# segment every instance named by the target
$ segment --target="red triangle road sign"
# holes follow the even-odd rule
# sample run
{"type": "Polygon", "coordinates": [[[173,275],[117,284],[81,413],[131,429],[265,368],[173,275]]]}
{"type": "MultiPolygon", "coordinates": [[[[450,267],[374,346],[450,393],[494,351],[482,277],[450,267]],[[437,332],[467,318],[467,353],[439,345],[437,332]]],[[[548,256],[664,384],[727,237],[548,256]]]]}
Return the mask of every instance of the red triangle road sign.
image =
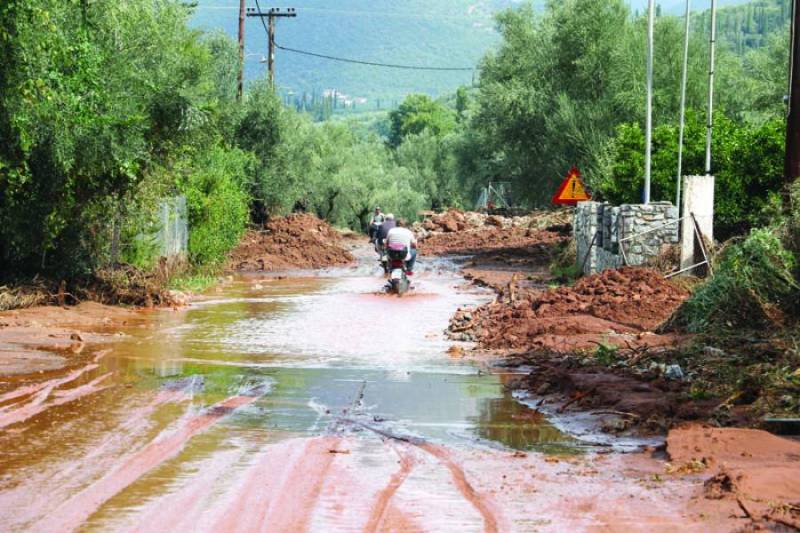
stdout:
{"type": "Polygon", "coordinates": [[[586,189],[581,177],[581,173],[574,165],[569,172],[556,193],[552,199],[552,203],[558,205],[576,205],[578,202],[591,200],[591,196],[586,189]]]}

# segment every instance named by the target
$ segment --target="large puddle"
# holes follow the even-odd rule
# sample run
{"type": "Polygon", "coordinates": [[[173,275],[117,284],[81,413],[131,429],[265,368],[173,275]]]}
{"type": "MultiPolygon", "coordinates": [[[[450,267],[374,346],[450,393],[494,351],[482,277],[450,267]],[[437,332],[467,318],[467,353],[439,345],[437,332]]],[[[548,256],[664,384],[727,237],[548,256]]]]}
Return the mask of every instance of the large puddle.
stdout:
{"type": "MultiPolygon", "coordinates": [[[[35,521],[43,529],[41,512],[90,491],[86,498],[108,502],[89,524],[102,525],[107,518],[140,505],[154,494],[169,493],[172,480],[215,470],[234,473],[247,465],[247,453],[286,439],[339,433],[401,436],[448,446],[479,446],[573,454],[579,447],[574,440],[555,429],[541,415],[515,400],[503,385],[514,376],[488,373],[473,364],[449,358],[443,332],[456,308],[488,300],[488,292],[456,290],[462,283],[453,266],[443,262],[422,265],[414,294],[400,299],[379,294],[383,279],[366,261],[363,266],[301,278],[273,279],[238,278],[185,311],[152,313],[111,343],[111,351],[85,370],[65,392],[45,397],[17,422],[0,431],[0,508],[24,509],[0,522],[13,530],[35,521]],[[103,487],[104,473],[112,469],[116,472],[103,487]],[[41,486],[49,487],[45,494],[34,493],[41,486]]],[[[75,515],[76,524],[89,517],[75,515]]]]}

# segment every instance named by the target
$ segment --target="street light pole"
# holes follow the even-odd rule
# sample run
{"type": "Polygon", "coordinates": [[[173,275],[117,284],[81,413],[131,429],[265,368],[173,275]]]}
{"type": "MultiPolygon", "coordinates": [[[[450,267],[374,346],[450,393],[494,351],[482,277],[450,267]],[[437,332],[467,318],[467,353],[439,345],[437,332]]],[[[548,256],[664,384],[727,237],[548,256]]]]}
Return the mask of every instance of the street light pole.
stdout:
{"type": "Polygon", "coordinates": [[[800,41],[797,37],[797,32],[800,27],[800,14],[798,10],[798,0],[793,0],[792,5],[792,21],[790,67],[789,77],[790,81],[786,137],[784,178],[785,184],[783,195],[784,212],[788,214],[791,212],[791,194],[790,187],[800,176],[800,41]]]}
{"type": "Polygon", "coordinates": [[[716,0],[711,0],[711,18],[710,41],[710,62],[709,73],[708,96],[707,127],[705,169],[706,175],[710,176],[712,172],[712,147],[713,125],[713,107],[714,89],[715,67],[716,31],[716,0]]]}
{"type": "Polygon", "coordinates": [[[645,164],[644,204],[650,204],[651,173],[652,157],[652,115],[653,81],[654,31],[655,17],[655,0],[649,0],[648,17],[648,24],[647,63],[647,82],[645,140],[645,164]]]}
{"type": "Polygon", "coordinates": [[[681,207],[683,150],[684,143],[685,123],[686,99],[688,72],[688,67],[690,36],[691,8],[691,0],[686,0],[685,19],[685,32],[683,64],[681,87],[680,113],[679,126],[678,163],[677,174],[677,181],[676,206],[679,211],[681,207]]]}

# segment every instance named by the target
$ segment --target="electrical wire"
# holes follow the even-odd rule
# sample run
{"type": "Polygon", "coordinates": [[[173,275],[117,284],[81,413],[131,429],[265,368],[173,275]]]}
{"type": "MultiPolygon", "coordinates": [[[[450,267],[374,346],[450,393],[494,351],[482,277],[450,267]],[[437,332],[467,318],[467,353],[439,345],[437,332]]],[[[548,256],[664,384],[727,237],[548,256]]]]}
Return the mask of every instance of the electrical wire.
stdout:
{"type": "MultiPolygon", "coordinates": [[[[477,70],[473,67],[433,67],[393,64],[365,61],[334,56],[316,53],[282,46],[273,40],[273,45],[278,49],[298,54],[334,61],[370,66],[407,70],[426,71],[452,71],[471,72],[477,70]]],[[[269,36],[269,31],[263,17],[258,17],[261,21],[265,31],[269,36]]],[[[256,0],[256,6],[261,13],[260,0],[256,0]]]]}
{"type": "MultiPolygon", "coordinates": [[[[262,16],[258,17],[261,21],[263,27],[268,36],[269,36],[269,31],[265,22],[264,21],[264,17],[262,16]]],[[[256,1],[256,3],[259,13],[263,13],[262,12],[259,1],[257,0],[256,1]]]]}
{"type": "Polygon", "coordinates": [[[434,67],[394,64],[374,62],[346,58],[316,53],[292,48],[283,46],[275,42],[274,46],[279,49],[298,54],[335,61],[363,65],[407,70],[430,71],[472,71],[477,70],[473,67],[434,67]]]}

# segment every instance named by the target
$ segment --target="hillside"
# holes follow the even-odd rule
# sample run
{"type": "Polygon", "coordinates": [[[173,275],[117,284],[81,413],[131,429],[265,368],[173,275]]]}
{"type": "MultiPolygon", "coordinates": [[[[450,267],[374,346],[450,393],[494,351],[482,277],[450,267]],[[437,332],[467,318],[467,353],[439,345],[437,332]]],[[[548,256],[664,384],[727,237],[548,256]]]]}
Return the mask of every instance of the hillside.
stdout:
{"type": "MultiPolygon", "coordinates": [[[[376,62],[445,67],[475,67],[487,50],[496,44],[499,38],[494,28],[493,15],[496,11],[520,4],[520,0],[407,0],[401,3],[394,0],[341,0],[335,4],[322,0],[299,0],[279,5],[297,8],[298,18],[278,20],[277,42],[285,46],[324,54],[376,62]]],[[[472,72],[438,72],[379,68],[331,61],[278,50],[276,58],[277,80],[282,93],[293,93],[298,96],[332,90],[349,97],[362,110],[386,109],[392,107],[408,93],[418,92],[439,96],[455,90],[458,86],[472,83],[472,72]]],[[[740,52],[764,43],[764,35],[783,27],[788,16],[789,0],[759,0],[743,5],[746,0],[719,0],[721,40],[731,43],[740,52]]],[[[206,30],[221,29],[233,36],[237,34],[238,0],[199,0],[192,24],[206,30]]],[[[247,49],[246,76],[249,81],[263,75],[266,67],[258,61],[266,54],[266,34],[257,19],[248,18],[246,43],[247,49]]],[[[685,0],[661,0],[663,14],[682,14],[685,0]]],[[[708,26],[708,12],[696,16],[694,27],[699,31],[708,26]]],[[[630,0],[632,11],[643,13],[647,6],[647,0],[630,0]]],[[[710,0],[693,0],[694,11],[705,11],[710,0]]],[[[535,0],[534,5],[540,8],[545,0],[535,0]]],[[[255,0],[248,0],[248,6],[256,7],[255,0]]],[[[266,1],[261,2],[263,9],[272,4],[266,1]]]]}
{"type": "MultiPolygon", "coordinates": [[[[447,67],[471,67],[477,64],[486,51],[497,42],[492,15],[495,11],[512,5],[511,0],[408,0],[401,3],[393,0],[341,0],[335,4],[322,0],[300,0],[284,4],[297,8],[298,18],[279,20],[276,41],[285,46],[326,54],[378,62],[447,67]]],[[[388,69],[341,63],[279,51],[276,61],[278,83],[284,91],[291,90],[297,93],[335,89],[356,98],[362,97],[370,100],[364,106],[374,110],[380,98],[383,108],[413,91],[438,95],[472,81],[472,72],[431,72],[388,69]]],[[[199,0],[193,23],[205,29],[221,28],[231,35],[236,35],[238,0],[199,0]]],[[[247,58],[246,73],[248,79],[253,79],[265,72],[259,56],[266,54],[266,35],[258,20],[250,18],[247,22],[246,44],[248,53],[257,54],[247,58]]],[[[248,5],[255,6],[255,0],[248,0],[248,5]]],[[[261,1],[262,9],[271,4],[261,1]]]]}

